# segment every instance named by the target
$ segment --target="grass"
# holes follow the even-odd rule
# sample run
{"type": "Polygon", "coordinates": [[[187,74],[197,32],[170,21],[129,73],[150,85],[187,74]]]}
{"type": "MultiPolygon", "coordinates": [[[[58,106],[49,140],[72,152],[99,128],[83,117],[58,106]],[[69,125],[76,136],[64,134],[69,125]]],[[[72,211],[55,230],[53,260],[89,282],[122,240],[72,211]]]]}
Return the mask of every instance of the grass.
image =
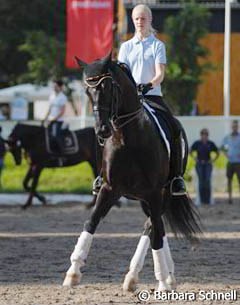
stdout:
{"type": "MultiPolygon", "coordinates": [[[[49,193],[75,193],[90,194],[92,186],[93,176],[91,168],[87,162],[85,162],[78,165],[69,167],[52,169],[44,169],[40,177],[38,189],[39,191],[49,193]]],[[[2,188],[0,192],[5,192],[9,193],[24,192],[22,184],[23,180],[28,168],[28,164],[24,161],[21,166],[16,166],[11,154],[7,152],[5,159],[5,166],[3,170],[2,177],[2,188]]],[[[185,179],[189,185],[190,189],[194,189],[191,187],[192,181],[192,172],[194,169],[195,163],[193,158],[189,157],[188,163],[187,170],[185,174],[185,179]]],[[[224,170],[227,162],[226,158],[222,153],[216,162],[215,161],[214,167],[219,170],[224,170]]],[[[237,187],[237,182],[235,177],[233,187],[234,185],[234,191],[237,187]]],[[[223,179],[225,177],[219,177],[223,179]]]]}
{"type": "MultiPolygon", "coordinates": [[[[93,176],[91,168],[86,161],[78,165],[64,168],[44,169],[40,177],[39,183],[38,190],[42,192],[56,193],[90,193],[93,179],[93,176]]],[[[28,165],[25,160],[21,166],[16,166],[13,159],[11,154],[7,153],[5,159],[5,164],[2,175],[2,188],[1,192],[7,192],[11,193],[18,192],[23,192],[23,188],[22,184],[23,180],[28,168],[28,165]]]]}

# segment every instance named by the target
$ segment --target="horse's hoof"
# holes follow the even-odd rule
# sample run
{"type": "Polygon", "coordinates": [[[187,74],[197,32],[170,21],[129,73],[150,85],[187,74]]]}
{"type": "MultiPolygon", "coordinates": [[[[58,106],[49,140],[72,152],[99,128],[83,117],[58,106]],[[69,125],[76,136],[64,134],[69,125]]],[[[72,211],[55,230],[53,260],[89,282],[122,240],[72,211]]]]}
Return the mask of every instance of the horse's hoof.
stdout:
{"type": "Polygon", "coordinates": [[[170,286],[167,282],[166,280],[162,281],[159,281],[159,282],[158,286],[156,290],[160,292],[165,292],[170,291],[172,290],[170,286]]]}
{"type": "Polygon", "coordinates": [[[86,210],[90,210],[95,204],[95,201],[94,203],[90,203],[85,205],[86,210]]]}
{"type": "Polygon", "coordinates": [[[120,200],[116,200],[114,203],[115,206],[119,208],[121,208],[122,205],[120,200]]]}
{"type": "Polygon", "coordinates": [[[22,210],[26,210],[30,205],[28,204],[26,204],[22,206],[21,207],[22,210]]]}
{"type": "Polygon", "coordinates": [[[81,273],[77,274],[76,273],[74,274],[66,274],[63,284],[63,286],[70,287],[72,287],[80,284],[81,277],[81,273]]]}
{"type": "Polygon", "coordinates": [[[127,291],[134,292],[137,288],[138,278],[137,274],[134,273],[130,271],[126,274],[123,285],[123,291],[127,291]]]}
{"type": "Polygon", "coordinates": [[[169,275],[166,280],[166,282],[169,286],[170,288],[170,290],[176,290],[177,286],[176,280],[174,275],[173,274],[169,274],[169,275]]]}

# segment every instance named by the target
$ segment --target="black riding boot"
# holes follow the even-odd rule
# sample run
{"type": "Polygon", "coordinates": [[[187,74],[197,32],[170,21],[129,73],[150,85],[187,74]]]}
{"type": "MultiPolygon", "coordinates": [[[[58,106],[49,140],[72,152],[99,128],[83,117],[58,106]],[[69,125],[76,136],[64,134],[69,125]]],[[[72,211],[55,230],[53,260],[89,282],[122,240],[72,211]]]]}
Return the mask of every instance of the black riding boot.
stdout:
{"type": "Polygon", "coordinates": [[[182,141],[181,132],[182,128],[179,123],[174,117],[169,107],[164,101],[162,97],[158,96],[149,96],[148,94],[147,99],[163,107],[162,115],[166,122],[168,126],[172,136],[174,140],[171,143],[171,149],[170,172],[170,177],[171,183],[170,187],[172,196],[181,196],[186,194],[186,189],[184,181],[182,176],[183,174],[182,146],[182,141]]]}
{"type": "Polygon", "coordinates": [[[173,166],[175,175],[171,181],[170,188],[171,194],[174,196],[181,196],[186,195],[186,188],[184,180],[182,176],[183,174],[183,165],[182,146],[182,137],[180,132],[180,135],[175,140],[173,144],[174,146],[172,156],[174,156],[173,160],[172,161],[173,166]]]}

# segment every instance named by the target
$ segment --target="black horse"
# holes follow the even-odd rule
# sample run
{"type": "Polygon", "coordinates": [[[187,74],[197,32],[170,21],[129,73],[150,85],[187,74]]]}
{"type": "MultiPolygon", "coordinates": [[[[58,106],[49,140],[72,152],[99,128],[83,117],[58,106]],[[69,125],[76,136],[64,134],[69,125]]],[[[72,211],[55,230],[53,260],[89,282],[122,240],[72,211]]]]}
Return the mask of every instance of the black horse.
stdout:
{"type": "MultiPolygon", "coordinates": [[[[50,168],[71,166],[86,161],[90,164],[95,177],[98,175],[101,167],[101,151],[96,139],[94,128],[91,127],[83,129],[77,130],[73,132],[68,131],[66,139],[72,146],[62,154],[52,152],[51,149],[49,134],[47,128],[40,126],[24,124],[18,123],[12,131],[8,139],[10,151],[13,155],[17,165],[21,164],[22,150],[23,149],[30,159],[29,168],[23,182],[24,189],[30,193],[26,203],[23,205],[23,209],[29,207],[32,203],[33,196],[37,198],[44,204],[46,204],[46,200],[44,196],[40,194],[36,191],[40,175],[44,168],[50,168]],[[68,137],[68,136],[70,136],[70,142],[68,137]]],[[[97,196],[95,196],[90,206],[94,205],[97,196]]]]}
{"type": "MultiPolygon", "coordinates": [[[[195,238],[195,233],[201,233],[198,216],[192,205],[188,196],[172,197],[169,183],[170,165],[168,150],[158,133],[154,123],[145,110],[137,93],[136,86],[122,68],[108,56],[89,65],[78,59],[78,63],[85,71],[85,82],[88,94],[91,99],[96,122],[95,131],[104,144],[103,153],[103,175],[104,181],[97,198],[96,203],[88,221],[85,222],[83,231],[79,238],[71,257],[71,264],[64,281],[63,285],[70,286],[79,283],[81,274],[80,269],[85,263],[91,245],[92,239],[99,222],[109,211],[113,205],[113,202],[121,196],[138,199],[140,200],[143,210],[148,217],[142,237],[130,264],[130,269],[124,280],[124,289],[132,290],[137,282],[138,274],[142,268],[147,249],[151,243],[155,275],[159,283],[158,290],[166,290],[171,288],[175,285],[174,272],[174,267],[166,237],[162,217],[165,216],[175,233],[180,233],[191,240],[195,238]]],[[[185,171],[187,157],[185,153],[183,171],[185,171]]],[[[185,152],[187,151],[187,144],[185,140],[185,152]]]]}

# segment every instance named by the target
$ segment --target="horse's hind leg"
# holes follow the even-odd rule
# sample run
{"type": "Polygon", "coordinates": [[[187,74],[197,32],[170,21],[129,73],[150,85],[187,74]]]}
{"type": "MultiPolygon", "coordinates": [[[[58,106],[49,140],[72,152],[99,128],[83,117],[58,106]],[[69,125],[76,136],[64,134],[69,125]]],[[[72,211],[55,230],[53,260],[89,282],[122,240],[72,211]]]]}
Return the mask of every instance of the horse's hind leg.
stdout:
{"type": "Polygon", "coordinates": [[[173,261],[170,249],[168,242],[168,239],[166,235],[163,238],[163,248],[166,260],[167,265],[169,272],[169,274],[166,280],[167,284],[169,285],[172,290],[175,289],[176,289],[176,280],[174,274],[174,261],[173,261]]]}
{"type": "Polygon", "coordinates": [[[154,270],[155,276],[158,282],[158,286],[157,291],[164,291],[171,290],[175,284],[174,271],[174,266],[169,247],[165,234],[164,225],[162,219],[163,208],[162,207],[162,198],[160,194],[153,194],[149,200],[150,210],[151,208],[151,214],[150,219],[151,217],[152,228],[150,234],[151,245],[154,265],[154,270]],[[159,200],[156,199],[159,198],[159,200]]]}
{"type": "Polygon", "coordinates": [[[89,220],[85,222],[83,231],[80,236],[73,252],[71,256],[71,265],[67,272],[65,279],[62,286],[73,286],[79,284],[81,279],[82,273],[81,275],[80,268],[84,266],[88,255],[96,228],[102,218],[106,215],[112,206],[116,195],[109,188],[106,184],[102,186],[97,198],[96,204],[93,209],[89,220]]]}
{"type": "Polygon", "coordinates": [[[146,254],[150,244],[150,240],[149,236],[151,229],[151,223],[149,218],[145,223],[144,227],[145,227],[144,231],[141,237],[137,246],[137,248],[131,261],[130,264],[129,270],[125,277],[123,285],[123,290],[126,291],[132,291],[136,290],[136,285],[138,282],[138,275],[141,270],[142,270],[146,254]]]}

